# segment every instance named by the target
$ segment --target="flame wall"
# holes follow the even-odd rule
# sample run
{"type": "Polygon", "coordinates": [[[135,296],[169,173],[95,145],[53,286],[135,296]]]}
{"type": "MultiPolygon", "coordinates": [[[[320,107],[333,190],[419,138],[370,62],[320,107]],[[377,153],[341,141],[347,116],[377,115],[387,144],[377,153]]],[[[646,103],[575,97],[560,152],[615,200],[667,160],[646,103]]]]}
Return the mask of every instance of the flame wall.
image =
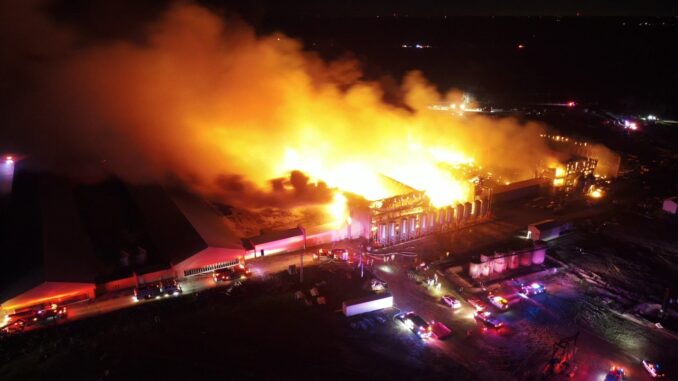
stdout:
{"type": "Polygon", "coordinates": [[[405,77],[397,91],[403,103],[397,106],[384,101],[384,89],[377,83],[363,79],[357,62],[351,60],[325,61],[304,49],[299,42],[280,34],[258,36],[249,26],[225,18],[197,5],[179,3],[139,31],[140,38],[133,40],[101,41],[83,38],[75,29],[53,23],[49,17],[26,5],[20,18],[17,9],[4,5],[7,21],[18,27],[1,41],[13,70],[30,79],[17,93],[7,127],[1,134],[44,162],[75,175],[95,178],[102,167],[133,181],[163,181],[186,184],[204,193],[241,206],[292,205],[331,202],[334,187],[373,199],[384,198],[401,192],[383,181],[384,176],[418,190],[424,190],[436,206],[469,200],[470,187],[466,180],[455,178],[451,169],[464,163],[530,175],[545,150],[536,125],[522,125],[511,119],[496,120],[477,116],[455,117],[428,109],[428,105],[459,100],[456,93],[441,94],[416,71],[405,77]],[[33,50],[41,54],[41,64],[20,65],[33,50]],[[24,42],[22,55],[6,43],[19,36],[24,42]],[[47,50],[43,41],[52,41],[47,50]]]}

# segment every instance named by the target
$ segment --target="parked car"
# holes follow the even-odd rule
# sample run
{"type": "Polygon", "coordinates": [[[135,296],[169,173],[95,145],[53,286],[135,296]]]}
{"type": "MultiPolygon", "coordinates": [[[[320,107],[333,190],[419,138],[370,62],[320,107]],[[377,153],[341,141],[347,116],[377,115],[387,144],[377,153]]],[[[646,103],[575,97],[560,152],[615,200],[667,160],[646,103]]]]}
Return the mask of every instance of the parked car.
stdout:
{"type": "Polygon", "coordinates": [[[484,303],[477,299],[476,299],[471,298],[467,300],[469,304],[475,308],[477,312],[478,311],[482,311],[486,309],[486,305],[484,303]]]}
{"type": "Polygon", "coordinates": [[[492,305],[493,304],[496,307],[501,310],[507,310],[509,306],[508,300],[507,300],[501,296],[489,294],[491,295],[488,295],[488,299],[492,305]]]}
{"type": "Polygon", "coordinates": [[[251,271],[244,265],[240,264],[236,266],[219,269],[213,272],[213,278],[216,283],[220,282],[234,280],[242,280],[247,278],[251,275],[251,271]]]}
{"type": "Polygon", "coordinates": [[[543,293],[545,292],[545,288],[544,285],[536,282],[534,282],[528,285],[523,285],[521,288],[520,294],[524,295],[525,296],[531,296],[543,293]]]}
{"type": "Polygon", "coordinates": [[[221,282],[227,281],[232,279],[233,275],[233,270],[230,268],[221,268],[223,269],[218,269],[213,271],[212,275],[214,282],[218,283],[221,282]]]}
{"type": "Polygon", "coordinates": [[[432,334],[436,336],[439,340],[443,340],[452,335],[452,330],[446,326],[446,325],[441,322],[437,322],[433,323],[432,321],[432,334]]]}
{"type": "Polygon", "coordinates": [[[376,278],[371,280],[370,284],[372,291],[379,292],[381,291],[385,291],[388,287],[387,283],[379,279],[376,279],[376,278]]]}
{"type": "Polygon", "coordinates": [[[423,339],[430,338],[432,331],[432,327],[422,318],[414,312],[409,312],[398,315],[396,318],[404,324],[408,328],[419,337],[423,339]]]}
{"type": "Polygon", "coordinates": [[[481,322],[486,326],[490,328],[498,329],[504,326],[503,322],[498,319],[492,315],[489,311],[477,311],[474,315],[475,319],[481,322]]]}
{"type": "Polygon", "coordinates": [[[182,291],[181,287],[176,279],[168,279],[160,282],[161,290],[164,296],[175,296],[179,295],[182,291]]]}
{"type": "Polygon", "coordinates": [[[665,377],[665,373],[663,372],[663,368],[657,363],[652,362],[645,360],[642,361],[644,367],[648,373],[649,373],[652,378],[661,378],[665,377]]]}
{"type": "Polygon", "coordinates": [[[440,301],[449,307],[456,309],[460,308],[461,307],[461,303],[457,299],[450,295],[443,295],[440,301]]]}
{"type": "Polygon", "coordinates": [[[236,277],[235,279],[245,279],[251,276],[251,270],[249,270],[249,268],[242,264],[240,264],[236,266],[232,267],[233,273],[236,277]]]}
{"type": "Polygon", "coordinates": [[[610,370],[604,379],[604,381],[623,381],[624,379],[624,369],[615,366],[610,369],[610,370]]]}
{"type": "Polygon", "coordinates": [[[135,301],[146,300],[155,298],[159,298],[162,296],[162,292],[161,287],[159,282],[152,282],[154,283],[139,284],[134,290],[134,297],[135,301]]]}
{"type": "Polygon", "coordinates": [[[331,250],[331,254],[333,258],[339,260],[348,261],[349,259],[349,253],[347,249],[340,248],[336,248],[331,250]]]}

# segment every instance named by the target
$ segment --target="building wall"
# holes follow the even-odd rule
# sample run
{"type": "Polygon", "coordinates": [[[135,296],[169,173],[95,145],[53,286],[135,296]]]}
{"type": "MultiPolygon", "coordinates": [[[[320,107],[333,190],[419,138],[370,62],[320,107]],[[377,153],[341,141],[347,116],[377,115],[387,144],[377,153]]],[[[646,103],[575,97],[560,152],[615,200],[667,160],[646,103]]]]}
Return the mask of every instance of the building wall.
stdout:
{"type": "Polygon", "coordinates": [[[261,255],[261,250],[264,250],[264,256],[283,253],[290,252],[303,249],[303,235],[295,236],[283,239],[264,243],[256,245],[255,246],[256,255],[257,257],[261,255]]]}
{"type": "Polygon", "coordinates": [[[118,279],[104,283],[103,288],[105,292],[114,292],[120,290],[131,288],[136,286],[137,282],[136,274],[126,278],[118,279]]]}
{"type": "Polygon", "coordinates": [[[183,277],[187,270],[195,269],[205,267],[219,263],[228,262],[244,258],[246,254],[245,249],[227,248],[209,247],[182,261],[173,266],[173,269],[176,273],[178,277],[183,277]]]}
{"type": "Polygon", "coordinates": [[[176,278],[178,274],[172,267],[168,269],[164,269],[144,274],[137,274],[137,281],[139,284],[159,281],[163,279],[167,279],[176,278]]]}

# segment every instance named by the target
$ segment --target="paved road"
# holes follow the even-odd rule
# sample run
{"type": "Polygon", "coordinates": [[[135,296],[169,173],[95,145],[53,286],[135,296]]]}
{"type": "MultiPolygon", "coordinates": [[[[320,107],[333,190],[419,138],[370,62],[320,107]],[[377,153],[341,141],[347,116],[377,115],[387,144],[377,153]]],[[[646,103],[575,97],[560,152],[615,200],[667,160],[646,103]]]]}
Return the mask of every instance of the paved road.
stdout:
{"type": "MultiPolygon", "coordinates": [[[[580,296],[567,281],[567,276],[559,274],[543,277],[549,293],[528,298],[519,297],[517,287],[509,283],[502,284],[495,292],[506,297],[510,303],[509,311],[502,312],[491,306],[487,308],[505,322],[507,327],[498,332],[483,329],[473,318],[473,308],[464,301],[461,309],[454,310],[439,303],[440,295],[450,294],[461,300],[470,295],[460,295],[456,286],[442,277],[442,287],[440,291],[425,287],[408,278],[406,270],[410,265],[403,257],[394,263],[376,265],[378,275],[388,282],[398,308],[404,311],[415,311],[427,320],[441,321],[455,332],[452,337],[444,341],[433,340],[427,344],[442,350],[451,358],[467,366],[486,379],[518,379],[539,373],[550,356],[553,344],[559,340],[580,331],[575,360],[577,369],[573,380],[601,380],[612,365],[624,367],[627,371],[629,380],[650,380],[640,363],[640,358],[626,352],[601,335],[575,323],[572,318],[573,303],[580,296]]],[[[478,295],[479,299],[485,300],[484,296],[478,295]]]]}

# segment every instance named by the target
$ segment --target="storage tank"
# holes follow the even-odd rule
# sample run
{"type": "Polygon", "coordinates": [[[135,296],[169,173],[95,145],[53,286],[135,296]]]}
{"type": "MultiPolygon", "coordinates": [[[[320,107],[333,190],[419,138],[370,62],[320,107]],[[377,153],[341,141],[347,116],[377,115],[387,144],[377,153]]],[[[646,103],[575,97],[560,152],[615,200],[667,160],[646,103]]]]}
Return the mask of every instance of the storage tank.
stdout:
{"type": "Polygon", "coordinates": [[[454,216],[454,210],[452,206],[448,206],[447,208],[446,206],[446,221],[448,224],[452,223],[454,216]]]}
{"type": "Polygon", "coordinates": [[[469,267],[469,276],[473,279],[474,279],[478,278],[481,274],[481,262],[471,261],[469,267]]]}
{"type": "Polygon", "coordinates": [[[464,205],[464,220],[468,220],[470,217],[472,213],[472,209],[473,205],[469,202],[466,202],[464,205]]]}
{"type": "Polygon", "coordinates": [[[473,214],[474,218],[477,218],[481,216],[481,207],[482,203],[481,200],[475,200],[473,204],[473,214]]]}
{"type": "Polygon", "coordinates": [[[520,258],[520,265],[523,266],[530,266],[532,263],[532,251],[524,251],[519,254],[520,258]]]}
{"type": "Polygon", "coordinates": [[[447,208],[443,208],[440,208],[438,212],[438,221],[439,225],[444,225],[446,222],[446,216],[447,208]]]}
{"type": "Polygon", "coordinates": [[[401,223],[400,234],[400,238],[401,240],[405,240],[409,238],[408,220],[406,219],[402,219],[400,225],[401,223]]]}
{"type": "Polygon", "coordinates": [[[538,247],[534,249],[532,256],[532,263],[535,264],[539,265],[544,263],[545,257],[546,248],[542,246],[543,247],[538,247]]]}
{"type": "Polygon", "coordinates": [[[396,240],[396,224],[395,222],[391,222],[390,224],[389,222],[389,242],[395,242],[396,240]]]}
{"type": "Polygon", "coordinates": [[[481,264],[481,272],[482,276],[489,276],[491,273],[491,263],[489,262],[485,262],[481,264]]]}
{"type": "Polygon", "coordinates": [[[506,268],[506,261],[504,257],[497,257],[492,260],[494,273],[503,273],[506,268]]]}
{"type": "Polygon", "coordinates": [[[428,226],[427,222],[428,222],[427,214],[426,213],[422,213],[424,214],[421,214],[421,218],[420,231],[422,234],[428,231],[428,226]]]}
{"type": "Polygon", "coordinates": [[[514,253],[512,253],[506,257],[507,259],[507,268],[513,270],[518,268],[520,264],[519,260],[519,256],[514,253]]]}
{"type": "Polygon", "coordinates": [[[489,198],[488,198],[481,201],[481,216],[484,217],[488,214],[489,210],[489,198]]]}
{"type": "Polygon", "coordinates": [[[456,207],[456,214],[455,212],[456,219],[458,223],[463,221],[464,212],[464,208],[463,204],[459,203],[456,207]]]}
{"type": "Polygon", "coordinates": [[[417,222],[416,217],[411,217],[410,220],[410,226],[409,230],[410,238],[413,238],[417,236],[417,230],[416,232],[417,222]]]}
{"type": "Polygon", "coordinates": [[[386,243],[387,241],[387,226],[384,224],[380,224],[379,233],[379,241],[382,243],[386,243]]]}

